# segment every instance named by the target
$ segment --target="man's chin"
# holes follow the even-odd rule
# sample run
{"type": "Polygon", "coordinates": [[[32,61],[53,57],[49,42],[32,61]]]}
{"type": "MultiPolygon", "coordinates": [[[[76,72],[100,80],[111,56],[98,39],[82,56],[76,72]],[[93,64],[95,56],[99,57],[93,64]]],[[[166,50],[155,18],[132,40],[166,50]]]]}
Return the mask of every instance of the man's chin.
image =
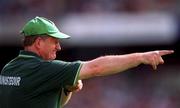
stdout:
{"type": "Polygon", "coordinates": [[[52,56],[51,59],[52,60],[56,59],[56,55],[54,56],[52,56]]]}
{"type": "Polygon", "coordinates": [[[51,56],[46,60],[52,60],[56,59],[56,56],[51,56]]]}

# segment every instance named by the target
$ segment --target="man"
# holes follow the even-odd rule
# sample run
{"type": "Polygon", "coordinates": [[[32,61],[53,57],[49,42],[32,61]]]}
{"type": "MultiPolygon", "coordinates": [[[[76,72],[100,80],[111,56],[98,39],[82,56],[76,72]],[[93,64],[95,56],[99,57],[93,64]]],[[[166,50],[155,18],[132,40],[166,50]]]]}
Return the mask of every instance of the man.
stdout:
{"type": "Polygon", "coordinates": [[[71,37],[59,31],[53,22],[45,18],[41,17],[35,17],[26,24],[22,30],[22,34],[24,35],[24,50],[20,51],[19,55],[14,59],[7,64],[3,69],[0,76],[0,108],[61,108],[67,103],[71,96],[72,92],[81,90],[82,86],[81,80],[90,78],[92,77],[109,75],[118,73],[137,66],[141,64],[145,64],[152,65],[153,69],[157,69],[157,65],[165,63],[164,62],[161,56],[173,53],[171,50],[153,51],[142,53],[135,53],[123,55],[111,55],[99,57],[95,59],[88,61],[84,61],[66,62],[58,60],[54,60],[56,57],[56,52],[62,49],[58,40],[67,38],[71,37]]]}

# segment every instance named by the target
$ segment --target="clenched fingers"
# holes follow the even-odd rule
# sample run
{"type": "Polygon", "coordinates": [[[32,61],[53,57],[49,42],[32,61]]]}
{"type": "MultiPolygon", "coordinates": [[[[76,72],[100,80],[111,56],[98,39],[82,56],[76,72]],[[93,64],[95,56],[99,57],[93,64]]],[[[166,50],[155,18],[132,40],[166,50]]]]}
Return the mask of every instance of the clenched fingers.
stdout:
{"type": "Polygon", "coordinates": [[[81,80],[78,80],[76,85],[72,86],[66,86],[66,88],[67,90],[72,92],[76,92],[81,90],[83,86],[83,84],[81,80]]]}

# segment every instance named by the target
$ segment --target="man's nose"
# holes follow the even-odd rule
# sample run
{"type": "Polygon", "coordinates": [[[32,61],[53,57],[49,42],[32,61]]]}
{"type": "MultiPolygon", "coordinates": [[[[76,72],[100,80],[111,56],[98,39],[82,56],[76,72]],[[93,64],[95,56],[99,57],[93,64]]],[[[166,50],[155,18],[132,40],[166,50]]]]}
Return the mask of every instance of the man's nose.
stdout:
{"type": "Polygon", "coordinates": [[[59,52],[61,50],[61,46],[59,42],[57,45],[56,43],[56,48],[59,52]]]}

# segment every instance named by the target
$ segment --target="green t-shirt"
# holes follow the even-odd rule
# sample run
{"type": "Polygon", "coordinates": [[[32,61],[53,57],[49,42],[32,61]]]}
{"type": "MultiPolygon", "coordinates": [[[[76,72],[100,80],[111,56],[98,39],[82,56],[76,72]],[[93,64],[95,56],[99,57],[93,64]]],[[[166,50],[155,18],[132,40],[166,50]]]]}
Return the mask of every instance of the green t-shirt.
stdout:
{"type": "Polygon", "coordinates": [[[74,62],[66,62],[58,60],[48,61],[44,60],[33,52],[24,51],[20,51],[20,52],[19,56],[14,59],[7,64],[3,69],[0,75],[0,108],[61,108],[61,95],[63,92],[63,88],[65,88],[65,86],[69,85],[71,86],[75,84],[77,80],[79,75],[79,71],[81,67],[81,63],[80,61],[74,62]]]}

